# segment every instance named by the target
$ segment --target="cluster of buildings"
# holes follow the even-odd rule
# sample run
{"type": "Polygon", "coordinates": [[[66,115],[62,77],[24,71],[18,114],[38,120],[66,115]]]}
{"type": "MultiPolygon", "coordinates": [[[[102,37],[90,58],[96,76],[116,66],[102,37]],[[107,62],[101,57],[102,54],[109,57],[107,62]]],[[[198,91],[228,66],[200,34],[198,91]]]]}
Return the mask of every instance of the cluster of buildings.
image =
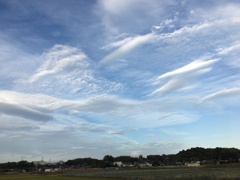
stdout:
{"type": "MultiPolygon", "coordinates": [[[[147,162],[143,163],[139,163],[132,165],[134,164],[128,163],[124,163],[121,161],[117,161],[119,162],[114,162],[114,165],[120,167],[138,167],[142,168],[153,167],[153,165],[152,164],[147,162]]],[[[202,163],[199,161],[191,161],[193,162],[189,162],[184,164],[180,163],[176,163],[175,165],[184,165],[190,167],[197,167],[201,165],[202,163]]]]}
{"type": "Polygon", "coordinates": [[[47,162],[42,159],[43,160],[37,161],[33,161],[34,164],[37,169],[38,172],[56,172],[62,169],[62,168],[64,164],[64,163],[65,162],[61,161],[55,163],[51,163],[47,162]]]}
{"type": "Polygon", "coordinates": [[[152,164],[147,162],[143,163],[137,163],[133,165],[134,164],[128,163],[124,163],[121,161],[116,162],[112,163],[116,166],[121,167],[142,167],[140,168],[148,167],[152,167],[152,164]]]}

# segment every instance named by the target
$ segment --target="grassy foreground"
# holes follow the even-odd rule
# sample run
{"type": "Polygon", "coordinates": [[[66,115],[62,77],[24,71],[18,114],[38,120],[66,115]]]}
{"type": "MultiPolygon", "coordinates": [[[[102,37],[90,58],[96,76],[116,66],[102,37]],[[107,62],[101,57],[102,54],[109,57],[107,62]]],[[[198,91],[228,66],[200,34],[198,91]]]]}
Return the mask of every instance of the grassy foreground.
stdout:
{"type": "Polygon", "coordinates": [[[0,175],[0,180],[112,180],[118,180],[122,179],[129,180],[137,180],[135,179],[144,180],[157,180],[155,179],[164,180],[171,180],[175,179],[180,180],[214,180],[218,179],[223,180],[240,180],[240,167],[231,167],[219,166],[217,167],[172,167],[150,168],[142,168],[138,169],[134,168],[130,169],[118,169],[120,170],[110,169],[107,170],[103,169],[82,169],[66,170],[58,174],[54,173],[33,174],[23,173],[15,174],[11,173],[0,175]]]}
{"type": "Polygon", "coordinates": [[[28,174],[11,174],[13,175],[8,174],[6,175],[0,175],[0,180],[111,180],[108,178],[95,178],[75,177],[69,177],[58,175],[44,175],[28,174]]]}

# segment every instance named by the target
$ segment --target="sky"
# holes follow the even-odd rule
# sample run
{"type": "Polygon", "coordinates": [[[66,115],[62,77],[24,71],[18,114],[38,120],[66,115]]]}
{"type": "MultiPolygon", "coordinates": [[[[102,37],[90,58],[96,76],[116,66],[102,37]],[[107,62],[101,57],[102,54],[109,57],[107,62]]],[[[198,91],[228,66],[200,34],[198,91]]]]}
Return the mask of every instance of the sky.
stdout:
{"type": "Polygon", "coordinates": [[[101,159],[106,155],[118,156],[125,155],[136,157],[157,154],[174,154],[182,150],[194,147],[213,148],[217,147],[240,148],[240,120],[240,79],[240,1],[236,0],[76,0],[0,0],[0,162],[27,160],[32,161],[38,160],[55,161],[89,157],[101,159]]]}

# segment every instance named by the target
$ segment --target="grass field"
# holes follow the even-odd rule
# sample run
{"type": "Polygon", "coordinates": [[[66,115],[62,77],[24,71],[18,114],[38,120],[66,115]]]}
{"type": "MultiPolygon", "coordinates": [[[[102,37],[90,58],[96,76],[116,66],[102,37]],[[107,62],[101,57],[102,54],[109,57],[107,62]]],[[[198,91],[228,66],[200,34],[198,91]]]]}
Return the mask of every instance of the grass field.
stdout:
{"type": "Polygon", "coordinates": [[[110,180],[110,178],[101,178],[85,177],[68,177],[60,175],[41,175],[25,174],[16,174],[12,175],[8,174],[6,175],[0,175],[0,180],[110,180]]]}
{"type": "Polygon", "coordinates": [[[50,174],[46,173],[41,175],[24,173],[18,174],[12,174],[0,175],[0,180],[111,180],[109,179],[116,180],[124,179],[127,180],[173,180],[173,179],[182,180],[214,180],[218,179],[223,180],[240,180],[240,167],[228,168],[230,167],[213,168],[191,167],[192,168],[184,167],[167,167],[165,168],[161,168],[131,169],[122,169],[116,170],[112,169],[108,170],[102,169],[95,169],[67,170],[61,173],[64,174],[50,174]]]}
{"type": "Polygon", "coordinates": [[[172,179],[185,180],[185,179],[190,180],[198,180],[225,179],[240,180],[240,168],[231,168],[227,167],[217,168],[212,168],[192,167],[165,167],[163,168],[130,169],[110,170],[97,169],[99,170],[91,170],[67,171],[63,174],[70,176],[99,177],[110,177],[114,179],[118,178],[127,179],[132,180],[130,179],[147,180],[168,180],[172,179]]]}

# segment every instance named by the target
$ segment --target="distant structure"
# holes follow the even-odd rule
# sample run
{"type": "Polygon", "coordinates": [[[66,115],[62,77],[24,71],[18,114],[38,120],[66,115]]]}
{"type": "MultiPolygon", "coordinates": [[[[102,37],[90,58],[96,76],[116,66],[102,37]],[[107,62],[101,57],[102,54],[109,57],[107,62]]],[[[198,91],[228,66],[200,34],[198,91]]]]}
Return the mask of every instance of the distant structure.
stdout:
{"type": "Polygon", "coordinates": [[[117,161],[119,162],[114,162],[114,165],[117,165],[119,167],[123,166],[123,165],[122,161],[117,161]]]}
{"type": "Polygon", "coordinates": [[[185,165],[189,167],[196,167],[200,166],[200,161],[195,161],[197,162],[186,163],[185,165]]]}
{"type": "Polygon", "coordinates": [[[45,165],[49,164],[45,161],[44,160],[43,156],[42,159],[39,161],[33,161],[33,162],[35,166],[40,165],[45,165]]]}

